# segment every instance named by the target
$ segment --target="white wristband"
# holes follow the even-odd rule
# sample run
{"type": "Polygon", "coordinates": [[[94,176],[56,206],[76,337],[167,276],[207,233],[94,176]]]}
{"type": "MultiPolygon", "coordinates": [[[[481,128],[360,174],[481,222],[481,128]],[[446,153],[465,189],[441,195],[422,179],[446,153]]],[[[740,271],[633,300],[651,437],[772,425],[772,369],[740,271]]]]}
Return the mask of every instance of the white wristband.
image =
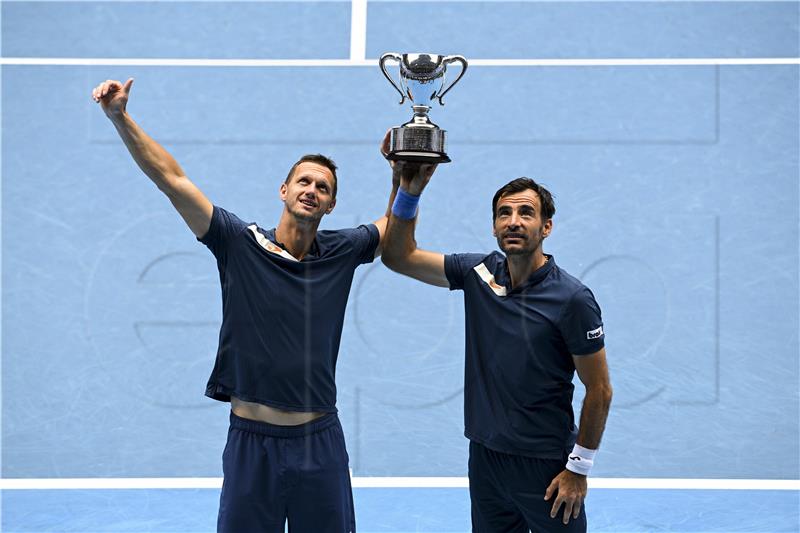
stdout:
{"type": "Polygon", "coordinates": [[[576,443],[572,451],[568,457],[568,461],[566,465],[566,469],[574,473],[581,475],[588,476],[589,473],[593,465],[594,458],[597,452],[597,450],[588,449],[581,446],[576,443]]]}

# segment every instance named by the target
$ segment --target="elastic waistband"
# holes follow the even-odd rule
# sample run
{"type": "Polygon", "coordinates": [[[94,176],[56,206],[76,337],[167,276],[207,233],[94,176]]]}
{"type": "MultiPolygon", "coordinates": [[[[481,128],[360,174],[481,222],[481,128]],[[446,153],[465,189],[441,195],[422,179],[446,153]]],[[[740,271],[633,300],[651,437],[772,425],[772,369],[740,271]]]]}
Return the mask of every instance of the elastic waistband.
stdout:
{"type": "Polygon", "coordinates": [[[243,418],[238,416],[231,412],[230,415],[230,426],[233,428],[273,437],[286,438],[291,438],[307,436],[315,433],[320,432],[340,423],[336,413],[329,413],[311,421],[303,424],[291,426],[276,425],[261,421],[257,421],[243,418]]]}

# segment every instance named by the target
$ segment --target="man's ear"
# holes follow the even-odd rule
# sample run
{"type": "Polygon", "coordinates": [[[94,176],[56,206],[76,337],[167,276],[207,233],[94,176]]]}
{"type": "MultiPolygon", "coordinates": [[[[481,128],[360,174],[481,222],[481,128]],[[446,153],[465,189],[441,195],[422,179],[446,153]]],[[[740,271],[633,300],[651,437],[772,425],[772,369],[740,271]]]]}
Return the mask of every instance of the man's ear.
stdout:
{"type": "Polygon", "coordinates": [[[334,198],[326,211],[326,214],[330,214],[334,208],[336,204],[336,200],[334,198]]]}
{"type": "Polygon", "coordinates": [[[543,232],[543,238],[545,238],[549,236],[552,230],[553,226],[552,218],[546,221],[544,225],[543,232]]]}
{"type": "Polygon", "coordinates": [[[285,202],[287,198],[288,191],[288,187],[286,183],[285,182],[280,185],[279,191],[281,200],[285,202]]]}

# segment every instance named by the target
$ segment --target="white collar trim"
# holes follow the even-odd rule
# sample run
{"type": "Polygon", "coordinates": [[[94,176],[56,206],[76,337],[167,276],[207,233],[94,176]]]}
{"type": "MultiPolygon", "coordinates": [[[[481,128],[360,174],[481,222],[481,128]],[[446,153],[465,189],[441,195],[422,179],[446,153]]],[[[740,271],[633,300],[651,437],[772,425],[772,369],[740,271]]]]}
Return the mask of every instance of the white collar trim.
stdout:
{"type": "Polygon", "coordinates": [[[255,237],[256,241],[261,247],[267,251],[293,261],[298,262],[300,261],[288,252],[268,239],[260,232],[255,224],[254,224],[247,227],[255,237]]]}

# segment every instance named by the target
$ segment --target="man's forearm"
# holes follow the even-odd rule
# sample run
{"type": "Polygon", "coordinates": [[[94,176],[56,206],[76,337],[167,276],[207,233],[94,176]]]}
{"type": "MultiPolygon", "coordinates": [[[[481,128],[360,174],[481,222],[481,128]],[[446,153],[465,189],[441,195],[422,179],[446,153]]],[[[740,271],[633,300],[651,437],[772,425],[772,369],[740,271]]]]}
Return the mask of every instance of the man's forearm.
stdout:
{"type": "Polygon", "coordinates": [[[386,236],[383,245],[383,262],[389,267],[395,269],[401,266],[403,262],[416,248],[414,233],[416,218],[410,219],[400,218],[392,214],[392,209],[399,187],[403,166],[397,164],[393,169],[393,187],[386,213],[388,219],[386,236]]]}
{"type": "Polygon", "coordinates": [[[579,445],[589,449],[597,449],[599,446],[610,407],[612,392],[605,387],[599,387],[597,388],[587,388],[586,394],[581,411],[579,431],[577,442],[579,445]]]}
{"type": "Polygon", "coordinates": [[[403,219],[390,214],[388,221],[387,231],[383,248],[383,262],[390,268],[397,270],[401,270],[405,261],[413,252],[416,248],[416,242],[414,236],[415,219],[403,219]]]}
{"type": "Polygon", "coordinates": [[[154,182],[159,189],[168,194],[173,190],[176,184],[175,179],[184,175],[183,170],[174,158],[160,145],[142,130],[126,112],[109,118],[133,158],[142,171],[154,182]]]}
{"type": "Polygon", "coordinates": [[[392,189],[390,193],[389,199],[385,215],[388,219],[391,215],[391,210],[399,188],[400,182],[400,174],[398,170],[393,170],[392,189]]]}

